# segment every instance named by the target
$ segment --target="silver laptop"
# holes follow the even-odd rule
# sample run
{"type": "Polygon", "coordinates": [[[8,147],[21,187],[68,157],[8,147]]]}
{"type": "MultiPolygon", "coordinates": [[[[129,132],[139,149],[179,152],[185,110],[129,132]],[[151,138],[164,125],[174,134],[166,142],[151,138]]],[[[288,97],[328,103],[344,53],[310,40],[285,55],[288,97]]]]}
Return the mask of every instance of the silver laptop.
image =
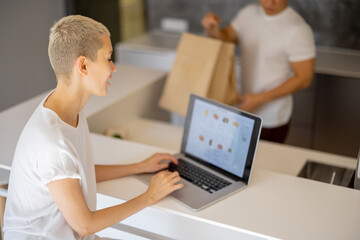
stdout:
{"type": "MultiPolygon", "coordinates": [[[[195,95],[191,95],[184,127],[184,132],[182,141],[181,152],[175,155],[179,161],[179,165],[171,164],[169,168],[170,171],[178,171],[184,184],[183,188],[172,193],[171,196],[195,211],[197,211],[240,190],[249,184],[251,172],[261,129],[262,121],[260,117],[244,112],[236,108],[229,106],[204,98],[195,95]]],[[[150,182],[152,174],[141,174],[137,176],[146,183],[150,182]]]]}

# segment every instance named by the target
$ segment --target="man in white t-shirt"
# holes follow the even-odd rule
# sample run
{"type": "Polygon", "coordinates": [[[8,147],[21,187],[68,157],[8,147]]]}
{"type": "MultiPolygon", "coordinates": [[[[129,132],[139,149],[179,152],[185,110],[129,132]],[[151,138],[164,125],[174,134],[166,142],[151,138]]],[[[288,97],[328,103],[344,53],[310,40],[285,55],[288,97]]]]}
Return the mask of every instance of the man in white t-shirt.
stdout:
{"type": "Polygon", "coordinates": [[[240,10],[229,26],[219,29],[220,18],[213,13],[208,13],[203,17],[202,24],[209,33],[211,37],[235,43],[240,45],[241,63],[241,76],[242,92],[239,98],[239,108],[246,111],[259,115],[263,118],[263,127],[261,135],[261,139],[279,142],[284,142],[289,128],[293,105],[292,93],[305,88],[311,84],[314,71],[315,59],[315,47],[313,34],[310,27],[292,8],[287,6],[287,0],[260,0],[260,5],[254,4],[249,5],[240,10]]]}
{"type": "Polygon", "coordinates": [[[170,193],[182,187],[181,183],[177,184],[180,178],[177,172],[171,173],[167,171],[163,171],[154,176],[147,191],[139,196],[120,205],[96,211],[96,181],[102,181],[143,172],[152,172],[167,168],[169,164],[162,160],[169,160],[177,165],[177,160],[169,154],[155,154],[142,162],[130,165],[100,165],[94,166],[91,144],[87,122],[81,110],[92,95],[105,96],[110,85],[109,81],[112,74],[116,69],[111,59],[113,49],[110,40],[110,34],[104,25],[89,18],[77,15],[65,17],[58,21],[51,29],[48,49],[50,61],[57,78],[57,86],[38,106],[24,128],[18,142],[13,161],[4,219],[5,239],[27,240],[36,239],[66,240],[77,239],[99,239],[94,233],[106,228],[155,203],[170,193]]]}

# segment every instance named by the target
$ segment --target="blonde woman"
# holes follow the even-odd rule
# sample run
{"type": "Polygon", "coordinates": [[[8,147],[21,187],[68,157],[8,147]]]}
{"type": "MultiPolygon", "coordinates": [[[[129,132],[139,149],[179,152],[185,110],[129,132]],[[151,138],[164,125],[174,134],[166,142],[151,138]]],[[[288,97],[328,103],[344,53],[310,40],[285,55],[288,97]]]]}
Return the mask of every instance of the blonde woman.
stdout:
{"type": "Polygon", "coordinates": [[[92,95],[105,96],[110,85],[109,81],[116,68],[111,60],[112,50],[109,32],[104,25],[89,18],[77,15],[64,17],[51,28],[48,49],[49,57],[57,79],[57,86],[40,104],[34,112],[24,128],[17,145],[14,157],[10,179],[4,226],[5,239],[99,239],[94,233],[106,228],[155,203],[172,192],[182,187],[178,173],[171,173],[165,170],[155,175],[147,191],[139,196],[120,205],[96,211],[96,181],[101,181],[143,172],[152,172],[167,168],[169,164],[162,161],[169,160],[176,164],[177,160],[169,154],[156,154],[137,164],[109,166],[94,165],[91,145],[87,123],[81,110],[92,95]]]}

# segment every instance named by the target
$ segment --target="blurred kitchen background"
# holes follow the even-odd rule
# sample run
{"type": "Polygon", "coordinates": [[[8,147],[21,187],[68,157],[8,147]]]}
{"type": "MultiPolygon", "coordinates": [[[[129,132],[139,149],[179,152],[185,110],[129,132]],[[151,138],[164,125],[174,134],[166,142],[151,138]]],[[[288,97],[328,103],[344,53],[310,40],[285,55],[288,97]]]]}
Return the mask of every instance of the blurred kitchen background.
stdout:
{"type": "MultiPolygon", "coordinates": [[[[201,19],[206,12],[213,11],[222,18],[222,26],[228,25],[239,9],[249,3],[259,2],[256,0],[103,0],[0,0],[0,112],[10,107],[56,86],[56,81],[48,60],[47,51],[49,29],[60,17],[71,14],[82,14],[93,18],[105,24],[110,29],[114,48],[121,43],[131,42],[133,39],[163,28],[164,19],[179,19],[188,27],[188,31],[195,33],[202,33],[201,19]]],[[[316,44],[322,52],[320,61],[328,63],[327,67],[318,67],[311,87],[295,94],[295,105],[291,128],[286,144],[319,150],[353,157],[357,156],[360,144],[360,0],[289,0],[289,4],[307,21],[314,31],[316,44]]],[[[181,33],[168,33],[178,39],[181,33]]],[[[115,61],[119,57],[115,52],[115,61]]]]}

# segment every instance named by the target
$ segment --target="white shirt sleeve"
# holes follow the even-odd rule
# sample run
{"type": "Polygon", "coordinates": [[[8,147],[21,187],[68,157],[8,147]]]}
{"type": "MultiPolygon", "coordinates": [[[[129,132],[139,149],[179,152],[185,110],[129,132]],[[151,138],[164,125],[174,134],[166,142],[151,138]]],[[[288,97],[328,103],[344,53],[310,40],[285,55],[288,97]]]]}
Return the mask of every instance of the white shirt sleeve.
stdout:
{"type": "Polygon", "coordinates": [[[40,179],[42,185],[45,185],[50,182],[56,180],[68,178],[81,179],[81,177],[79,173],[79,169],[76,163],[76,159],[70,152],[63,149],[50,149],[43,152],[37,162],[37,168],[40,179]]]}
{"type": "Polygon", "coordinates": [[[236,15],[234,19],[232,20],[230,24],[237,34],[239,34],[241,25],[241,17],[242,11],[240,10],[236,15]]]}
{"type": "Polygon", "coordinates": [[[315,57],[316,53],[313,33],[311,29],[308,25],[303,24],[298,26],[297,26],[290,38],[286,48],[286,52],[288,53],[288,57],[290,62],[297,62],[311,59],[315,57]]]}
{"type": "Polygon", "coordinates": [[[248,24],[248,21],[247,16],[253,12],[257,10],[257,5],[253,4],[250,4],[240,9],[236,15],[233,19],[230,24],[235,31],[238,35],[241,34],[242,30],[242,26],[245,24],[248,24]]]}

